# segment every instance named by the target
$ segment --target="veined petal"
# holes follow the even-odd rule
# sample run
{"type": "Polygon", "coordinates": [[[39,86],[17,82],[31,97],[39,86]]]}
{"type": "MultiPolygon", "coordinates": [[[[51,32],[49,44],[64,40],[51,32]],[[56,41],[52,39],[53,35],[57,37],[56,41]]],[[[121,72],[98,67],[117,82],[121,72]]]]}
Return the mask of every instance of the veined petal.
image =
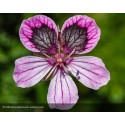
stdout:
{"type": "Polygon", "coordinates": [[[41,80],[42,80],[45,75],[50,71],[52,67],[44,58],[32,56],[28,56],[20,58],[15,61],[15,68],[14,72],[13,77],[15,81],[17,86],[20,87],[24,88],[26,87],[30,87],[36,84],[41,80]]]}
{"type": "Polygon", "coordinates": [[[62,36],[63,48],[65,53],[71,53],[74,48],[75,48],[75,54],[81,54],[89,52],[95,47],[98,42],[98,41],[100,38],[100,30],[95,21],[91,18],[87,16],[77,15],[75,16],[74,16],[65,21],[65,22],[62,28],[61,32],[62,36]]]}
{"type": "Polygon", "coordinates": [[[53,20],[46,16],[42,15],[36,15],[36,16],[29,18],[23,21],[22,23],[19,31],[20,39],[25,47],[30,50],[34,52],[43,52],[49,55],[54,54],[56,53],[57,45],[58,45],[57,41],[58,43],[57,37],[58,39],[58,31],[56,25],[53,20]]]}
{"type": "Polygon", "coordinates": [[[102,86],[107,84],[110,79],[110,74],[108,70],[106,68],[104,64],[101,59],[97,58],[98,57],[88,56],[84,56],[82,57],[75,57],[72,61],[68,66],[68,68],[73,75],[83,84],[88,87],[96,90],[100,88],[102,86]]]}
{"type": "Polygon", "coordinates": [[[72,108],[77,101],[79,97],[78,98],[78,93],[77,88],[74,82],[70,76],[61,69],[58,69],[56,72],[56,73],[52,79],[50,83],[49,89],[48,92],[47,98],[50,108],[54,108],[64,110],[64,109],[66,110],[72,108]]]}

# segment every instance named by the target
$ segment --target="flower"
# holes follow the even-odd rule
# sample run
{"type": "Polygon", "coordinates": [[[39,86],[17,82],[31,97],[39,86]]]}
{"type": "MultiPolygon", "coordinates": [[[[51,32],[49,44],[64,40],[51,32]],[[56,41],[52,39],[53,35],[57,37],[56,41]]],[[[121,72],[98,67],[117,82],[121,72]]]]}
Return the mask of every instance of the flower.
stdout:
{"type": "Polygon", "coordinates": [[[69,109],[73,107],[78,100],[78,91],[76,86],[69,74],[70,73],[84,85],[89,88],[96,90],[102,86],[107,84],[110,79],[110,74],[101,59],[91,56],[83,56],[77,57],[80,55],[91,51],[97,44],[100,38],[100,30],[95,21],[91,18],[87,16],[78,15],[71,17],[66,21],[62,27],[61,31],[58,31],[57,27],[53,20],[46,16],[42,15],[37,15],[35,16],[23,21],[19,30],[20,39],[23,44],[27,49],[37,53],[40,55],[38,57],[34,56],[27,56],[20,58],[15,61],[15,67],[13,77],[15,81],[17,86],[23,88],[30,87],[36,84],[41,80],[46,79],[52,75],[52,77],[48,91],[47,100],[50,108],[55,108],[63,110],[69,109]]]}

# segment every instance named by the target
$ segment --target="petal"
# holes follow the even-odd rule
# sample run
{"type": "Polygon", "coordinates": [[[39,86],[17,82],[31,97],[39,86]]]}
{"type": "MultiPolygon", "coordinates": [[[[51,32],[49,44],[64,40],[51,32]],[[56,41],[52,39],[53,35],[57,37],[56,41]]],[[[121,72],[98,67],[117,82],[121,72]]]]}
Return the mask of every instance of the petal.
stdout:
{"type": "Polygon", "coordinates": [[[43,52],[49,54],[55,54],[56,52],[57,47],[57,43],[58,31],[56,25],[53,20],[46,16],[42,15],[38,15],[27,19],[22,22],[21,26],[19,31],[20,39],[25,47],[30,50],[34,52],[43,52]]]}
{"type": "Polygon", "coordinates": [[[32,56],[28,56],[20,58],[15,61],[15,67],[13,77],[15,81],[17,86],[20,87],[24,88],[26,87],[30,87],[36,84],[41,80],[42,80],[45,75],[50,71],[52,67],[44,58],[32,56]]]}
{"type": "Polygon", "coordinates": [[[89,56],[86,56],[82,57],[78,57],[74,58],[72,62],[68,65],[68,68],[73,75],[83,84],[88,87],[96,90],[98,89],[102,86],[107,84],[110,79],[110,74],[108,70],[106,68],[104,64],[101,59],[100,59],[96,57],[89,56]]]}
{"type": "Polygon", "coordinates": [[[79,97],[78,98],[78,93],[77,88],[74,82],[70,76],[63,72],[63,70],[59,69],[58,69],[56,73],[52,79],[50,83],[49,89],[48,92],[47,98],[50,108],[55,108],[63,110],[65,109],[66,110],[72,108],[77,101],[79,97]]]}
{"type": "Polygon", "coordinates": [[[95,21],[91,18],[87,16],[77,15],[78,16],[74,16],[65,21],[65,22],[63,26],[61,31],[62,37],[63,46],[65,54],[66,53],[71,53],[75,47],[75,54],[81,54],[89,52],[95,47],[98,42],[98,41],[100,38],[100,30],[95,21]]]}

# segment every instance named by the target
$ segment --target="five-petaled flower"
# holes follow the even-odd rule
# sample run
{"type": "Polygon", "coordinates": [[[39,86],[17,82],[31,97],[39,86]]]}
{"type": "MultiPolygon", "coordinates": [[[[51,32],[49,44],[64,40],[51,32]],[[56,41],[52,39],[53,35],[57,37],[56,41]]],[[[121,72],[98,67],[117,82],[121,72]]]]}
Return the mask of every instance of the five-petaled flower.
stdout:
{"type": "Polygon", "coordinates": [[[91,18],[87,16],[78,15],[72,17],[65,21],[64,25],[62,27],[61,31],[58,30],[53,20],[46,16],[42,15],[37,15],[35,16],[23,21],[20,28],[19,33],[20,39],[24,46],[31,51],[35,52],[39,55],[38,57],[34,56],[28,56],[20,58],[15,61],[15,68],[13,76],[17,86],[23,88],[32,86],[36,84],[41,80],[46,79],[51,76],[52,77],[48,91],[47,100],[50,108],[55,108],[63,110],[64,109],[71,109],[78,100],[78,91],[76,86],[74,82],[70,76],[69,73],[76,77],[81,83],[90,88],[96,90],[102,86],[107,84],[110,79],[110,74],[101,59],[91,56],[83,56],[79,57],[77,56],[91,51],[95,47],[98,42],[100,38],[100,30],[95,21],[91,18]]]}

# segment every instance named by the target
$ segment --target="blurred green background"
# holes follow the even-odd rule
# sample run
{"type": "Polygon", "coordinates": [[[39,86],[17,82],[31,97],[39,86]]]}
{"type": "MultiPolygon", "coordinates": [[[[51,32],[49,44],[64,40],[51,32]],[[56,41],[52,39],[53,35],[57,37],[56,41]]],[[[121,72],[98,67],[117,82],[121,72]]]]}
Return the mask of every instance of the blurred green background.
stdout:
{"type": "MultiPolygon", "coordinates": [[[[67,111],[125,111],[124,107],[125,97],[125,14],[81,14],[83,15],[87,15],[95,19],[96,23],[100,27],[101,31],[101,38],[94,50],[84,55],[96,56],[103,60],[111,74],[111,80],[106,86],[102,87],[97,91],[92,90],[84,86],[74,78],[76,84],[78,88],[79,94],[79,100],[77,104],[73,108],[67,111]]],[[[0,105],[18,104],[28,104],[35,105],[39,104],[45,107],[42,109],[27,109],[27,111],[61,111],[59,110],[50,109],[47,103],[47,93],[50,80],[45,82],[41,82],[30,88],[25,89],[16,87],[15,83],[12,76],[13,75],[14,65],[15,60],[23,56],[32,55],[34,54],[25,48],[20,41],[18,32],[20,25],[23,20],[35,15],[37,14],[0,14],[0,105]]],[[[62,14],[43,14],[52,18],[55,22],[61,28],[65,20],[70,17],[78,14],[62,14]]],[[[25,111],[25,109],[5,109],[2,111],[25,111]]]]}

